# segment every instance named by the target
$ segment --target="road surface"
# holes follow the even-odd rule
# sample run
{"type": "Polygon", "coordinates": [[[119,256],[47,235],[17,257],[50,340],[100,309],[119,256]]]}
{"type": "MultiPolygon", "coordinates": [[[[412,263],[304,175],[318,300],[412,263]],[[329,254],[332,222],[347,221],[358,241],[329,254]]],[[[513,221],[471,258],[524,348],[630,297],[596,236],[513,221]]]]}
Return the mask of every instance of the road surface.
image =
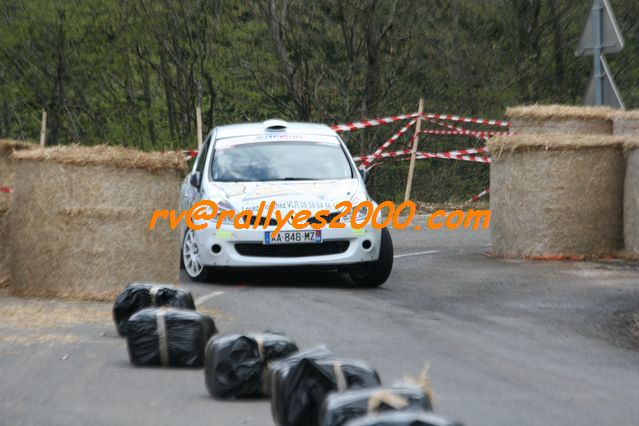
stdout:
{"type": "MultiPolygon", "coordinates": [[[[470,425],[639,425],[639,346],[630,326],[639,322],[632,312],[639,312],[639,266],[614,263],[520,261],[490,257],[488,232],[458,231],[393,231],[396,259],[389,283],[377,290],[352,289],[346,276],[335,273],[231,273],[212,284],[194,284],[182,277],[183,285],[194,293],[200,309],[214,313],[221,332],[280,330],[295,340],[302,349],[322,344],[341,354],[364,359],[377,370],[386,384],[418,371],[428,361],[437,403],[435,411],[470,425]]],[[[125,341],[116,336],[107,304],[48,303],[0,298],[0,317],[9,318],[0,328],[0,425],[118,425],[122,424],[273,425],[268,400],[222,402],[210,398],[205,390],[202,370],[135,368],[128,363],[125,341]],[[48,318],[30,323],[20,317],[30,313],[48,318]],[[61,311],[72,310],[68,318],[54,319],[61,311]]]]}

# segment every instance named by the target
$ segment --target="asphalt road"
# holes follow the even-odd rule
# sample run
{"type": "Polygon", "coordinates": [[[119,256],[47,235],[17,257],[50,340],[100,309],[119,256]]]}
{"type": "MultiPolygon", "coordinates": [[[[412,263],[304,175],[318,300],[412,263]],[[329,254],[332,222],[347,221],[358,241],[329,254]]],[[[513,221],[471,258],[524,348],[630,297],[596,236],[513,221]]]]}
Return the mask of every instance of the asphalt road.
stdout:
{"type": "MultiPolygon", "coordinates": [[[[630,330],[634,312],[639,312],[639,266],[610,263],[518,261],[489,257],[489,233],[466,231],[393,231],[396,259],[389,283],[377,290],[359,290],[349,287],[348,278],[337,273],[231,273],[214,285],[184,283],[200,301],[200,307],[217,313],[217,323],[222,332],[280,330],[296,340],[302,349],[323,343],[335,352],[367,360],[387,383],[418,372],[428,361],[437,401],[436,412],[472,425],[639,425],[639,340],[630,330]]],[[[128,364],[125,342],[116,336],[112,323],[99,316],[111,307],[105,304],[82,305],[98,318],[94,321],[25,327],[0,325],[0,425],[117,425],[121,424],[272,425],[268,400],[221,402],[210,398],[205,390],[202,370],[135,368],[128,364]]],[[[0,301],[0,317],[7,308],[22,302],[7,298],[0,301]]]]}

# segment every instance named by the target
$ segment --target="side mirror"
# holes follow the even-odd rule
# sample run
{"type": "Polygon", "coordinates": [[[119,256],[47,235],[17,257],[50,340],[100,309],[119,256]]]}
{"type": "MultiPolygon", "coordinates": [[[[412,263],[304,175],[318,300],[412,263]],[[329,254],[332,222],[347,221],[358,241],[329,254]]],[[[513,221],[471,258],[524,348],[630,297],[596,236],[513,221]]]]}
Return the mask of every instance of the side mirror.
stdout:
{"type": "Polygon", "coordinates": [[[369,174],[367,170],[363,169],[358,169],[358,171],[362,178],[365,183],[366,183],[369,177],[369,174]]]}
{"type": "Polygon", "coordinates": [[[193,172],[190,177],[190,183],[193,187],[198,188],[200,187],[201,179],[200,172],[193,172]]]}

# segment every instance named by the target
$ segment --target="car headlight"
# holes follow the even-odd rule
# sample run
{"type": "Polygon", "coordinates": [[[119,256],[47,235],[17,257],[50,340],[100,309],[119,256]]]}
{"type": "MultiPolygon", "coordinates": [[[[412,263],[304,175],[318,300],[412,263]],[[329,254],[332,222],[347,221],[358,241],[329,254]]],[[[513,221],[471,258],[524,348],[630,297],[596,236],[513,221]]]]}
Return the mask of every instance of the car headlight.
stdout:
{"type": "MultiPolygon", "coordinates": [[[[222,219],[221,224],[226,225],[234,225],[234,221],[235,217],[234,216],[224,215],[226,216],[222,219]]],[[[219,214],[215,221],[217,224],[217,219],[221,216],[218,216],[222,214],[226,211],[220,209],[219,214]]]]}
{"type": "Polygon", "coordinates": [[[234,216],[231,216],[224,213],[227,211],[232,211],[235,215],[237,212],[232,205],[228,202],[224,200],[221,200],[216,203],[218,207],[218,213],[213,220],[216,224],[220,217],[224,214],[224,218],[221,223],[225,225],[234,225],[234,216]]]}
{"type": "MultiPolygon", "coordinates": [[[[362,206],[358,211],[356,217],[356,222],[360,222],[366,219],[367,216],[369,211],[367,206],[362,206]]],[[[343,216],[341,222],[346,223],[350,222],[352,217],[352,208],[351,211],[347,215],[343,216]]]]}

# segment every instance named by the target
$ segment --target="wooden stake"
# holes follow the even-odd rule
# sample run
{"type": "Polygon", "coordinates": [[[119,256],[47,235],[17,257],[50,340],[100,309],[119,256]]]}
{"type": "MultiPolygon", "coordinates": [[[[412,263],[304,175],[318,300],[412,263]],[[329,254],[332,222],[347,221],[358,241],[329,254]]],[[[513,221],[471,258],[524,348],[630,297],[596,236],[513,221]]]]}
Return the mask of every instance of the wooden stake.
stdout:
{"type": "Polygon", "coordinates": [[[196,108],[196,120],[197,134],[198,150],[200,150],[203,142],[202,117],[201,106],[198,105],[196,108]]]}
{"type": "Polygon", "coordinates": [[[40,146],[44,148],[45,146],[46,133],[47,119],[47,111],[43,109],[42,114],[41,128],[40,135],[40,146]]]}
{"type": "Polygon", "coordinates": [[[415,132],[413,139],[413,143],[412,148],[409,168],[404,201],[409,201],[411,193],[414,170],[416,158],[416,153],[418,148],[419,136],[421,130],[422,116],[424,108],[424,99],[420,98],[419,102],[418,115],[416,123],[415,132]]]}

